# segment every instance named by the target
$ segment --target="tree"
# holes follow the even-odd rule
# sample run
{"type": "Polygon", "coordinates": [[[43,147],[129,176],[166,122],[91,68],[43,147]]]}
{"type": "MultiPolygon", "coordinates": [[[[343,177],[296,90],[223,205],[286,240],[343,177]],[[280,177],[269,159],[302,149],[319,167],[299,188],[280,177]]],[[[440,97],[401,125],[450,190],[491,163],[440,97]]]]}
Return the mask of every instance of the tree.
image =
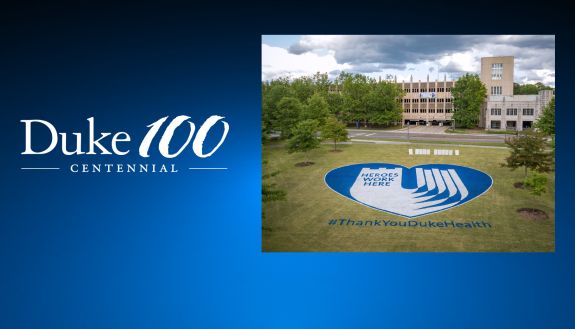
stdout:
{"type": "Polygon", "coordinates": [[[554,159],[552,151],[549,150],[546,140],[542,134],[532,131],[526,131],[516,137],[507,138],[505,142],[510,148],[511,152],[505,163],[502,166],[511,168],[512,171],[520,167],[524,167],[525,173],[525,177],[527,177],[528,169],[534,170],[540,173],[552,172],[554,159]]]}
{"type": "Polygon", "coordinates": [[[401,121],[402,117],[402,112],[403,110],[400,101],[405,93],[398,85],[387,81],[381,81],[373,84],[371,89],[366,97],[369,121],[372,123],[383,124],[388,125],[395,122],[401,121]]]}
{"type": "Polygon", "coordinates": [[[299,100],[300,102],[304,103],[314,94],[316,90],[316,86],[315,86],[313,77],[305,76],[294,79],[290,86],[294,94],[299,100]]]}
{"type": "MultiPolygon", "coordinates": [[[[318,125],[317,121],[313,120],[305,120],[296,124],[292,131],[292,137],[288,141],[288,153],[299,152],[306,153],[311,150],[319,147],[320,142],[316,134],[318,129],[318,125]]],[[[308,160],[306,164],[311,164],[308,160]]]]}
{"type": "Polygon", "coordinates": [[[532,172],[524,181],[524,185],[528,188],[529,188],[531,194],[538,196],[546,192],[547,178],[544,174],[536,173],[538,172],[532,172]]]}
{"type": "MultiPolygon", "coordinates": [[[[546,186],[548,181],[547,177],[543,174],[535,172],[532,172],[529,176],[525,178],[524,182],[524,186],[529,189],[529,193],[535,196],[540,196],[544,193],[546,193],[546,186]]],[[[541,210],[529,207],[529,211],[533,213],[542,212],[541,210]]]]}
{"type": "Polygon", "coordinates": [[[332,140],[334,144],[334,151],[337,150],[337,143],[349,140],[348,139],[348,134],[345,125],[332,116],[327,119],[325,124],[321,130],[321,137],[324,139],[332,140]]]}
{"type": "Polygon", "coordinates": [[[318,93],[316,93],[308,99],[307,104],[303,108],[301,119],[304,120],[316,120],[321,127],[325,123],[326,119],[329,115],[329,107],[327,101],[318,93]]]}
{"type": "Polygon", "coordinates": [[[366,76],[359,74],[351,74],[342,72],[338,78],[338,83],[342,88],[342,94],[344,102],[344,115],[346,120],[359,122],[360,121],[364,121],[366,127],[367,126],[368,118],[367,96],[370,90],[370,84],[371,80],[366,76]]]}
{"type": "Polygon", "coordinates": [[[454,112],[453,119],[458,127],[467,128],[476,127],[479,121],[481,108],[486,98],[486,88],[480,80],[479,76],[475,74],[467,74],[456,81],[455,85],[451,90],[453,97],[454,112]]]}
{"type": "Polygon", "coordinates": [[[552,90],[553,88],[554,87],[547,86],[540,82],[535,83],[537,84],[523,84],[523,85],[516,83],[514,83],[514,95],[534,95],[538,94],[539,91],[544,90],[552,90]]]}
{"type": "Polygon", "coordinates": [[[296,124],[300,121],[301,117],[301,113],[303,108],[301,102],[297,98],[291,97],[285,97],[280,100],[278,104],[277,115],[277,127],[281,132],[282,138],[288,138],[292,136],[292,131],[296,124]]]}
{"type": "Polygon", "coordinates": [[[332,92],[327,94],[326,101],[327,101],[329,110],[331,114],[336,116],[339,117],[343,114],[345,108],[344,99],[342,95],[338,92],[332,92]]]}
{"type": "Polygon", "coordinates": [[[549,103],[544,109],[540,117],[536,123],[535,122],[535,127],[539,130],[546,135],[555,135],[555,98],[553,97],[549,103]]]}
{"type": "Polygon", "coordinates": [[[329,92],[329,89],[331,85],[331,81],[330,81],[327,73],[323,73],[317,72],[318,73],[314,74],[312,78],[315,89],[315,93],[320,95],[325,98],[326,98],[329,92]]]}
{"type": "Polygon", "coordinates": [[[278,103],[285,97],[294,96],[290,86],[290,82],[288,78],[280,78],[272,81],[262,83],[262,138],[276,130],[279,130],[278,123],[278,103]]]}

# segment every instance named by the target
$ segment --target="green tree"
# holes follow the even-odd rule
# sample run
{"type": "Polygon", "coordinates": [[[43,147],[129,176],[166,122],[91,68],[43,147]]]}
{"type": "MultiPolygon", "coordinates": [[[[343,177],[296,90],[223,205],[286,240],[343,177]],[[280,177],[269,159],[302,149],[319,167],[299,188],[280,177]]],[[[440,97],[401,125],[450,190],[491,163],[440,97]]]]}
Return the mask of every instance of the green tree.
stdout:
{"type": "Polygon", "coordinates": [[[320,126],[322,127],[330,113],[329,110],[329,106],[326,100],[318,93],[316,93],[308,99],[307,104],[303,108],[301,119],[304,120],[316,120],[320,126]]]}
{"type": "Polygon", "coordinates": [[[372,123],[389,125],[402,120],[402,107],[400,101],[405,93],[398,85],[387,81],[380,81],[382,82],[373,83],[371,89],[366,97],[369,121],[372,123]]]}
{"type": "Polygon", "coordinates": [[[278,105],[282,98],[293,96],[293,92],[291,88],[289,79],[285,78],[280,78],[267,82],[268,81],[262,83],[262,137],[264,138],[275,130],[281,130],[278,126],[278,105]]]}
{"type": "Polygon", "coordinates": [[[533,172],[524,180],[524,185],[529,189],[530,193],[537,196],[541,196],[544,193],[546,193],[546,187],[548,179],[547,178],[544,174],[533,172]]]}
{"type": "Polygon", "coordinates": [[[290,85],[293,92],[294,96],[298,98],[301,103],[305,103],[316,91],[316,86],[313,77],[306,76],[302,76],[293,80],[290,85]]]}
{"type": "Polygon", "coordinates": [[[342,116],[345,109],[344,99],[340,92],[332,92],[327,95],[326,99],[330,113],[335,116],[340,117],[342,116]]]}
{"type": "Polygon", "coordinates": [[[534,95],[538,94],[539,91],[544,90],[552,90],[553,88],[554,87],[547,86],[540,82],[535,83],[537,84],[523,84],[523,85],[516,83],[514,83],[514,95],[534,95]]]}
{"type": "Polygon", "coordinates": [[[318,124],[317,120],[305,120],[296,124],[292,131],[292,137],[288,140],[287,144],[289,153],[296,152],[301,152],[305,154],[311,150],[319,147],[320,141],[317,136],[318,124]]]}
{"type": "Polygon", "coordinates": [[[283,97],[279,102],[277,108],[277,129],[279,129],[283,138],[288,138],[292,136],[292,131],[296,124],[300,121],[303,108],[302,104],[297,98],[291,97],[283,97]]]}
{"type": "Polygon", "coordinates": [[[502,166],[511,168],[512,171],[520,167],[523,167],[525,171],[525,177],[527,177],[528,169],[534,170],[540,173],[544,173],[552,171],[554,162],[553,152],[549,148],[546,140],[542,134],[532,131],[526,131],[516,137],[507,138],[505,142],[509,147],[511,152],[502,166]]]}
{"type": "Polygon", "coordinates": [[[555,97],[553,97],[549,103],[544,109],[541,115],[535,125],[536,128],[546,135],[555,135],[555,97]]]}
{"type": "Polygon", "coordinates": [[[348,139],[348,133],[345,124],[343,124],[334,117],[332,116],[327,119],[325,124],[321,130],[321,137],[324,139],[333,141],[334,147],[334,151],[337,150],[337,143],[349,140],[348,139]]]}
{"type": "Polygon", "coordinates": [[[318,72],[312,76],[312,78],[314,86],[314,93],[319,94],[326,99],[331,85],[331,81],[330,81],[327,73],[322,73],[318,72]]]}
{"type": "Polygon", "coordinates": [[[344,116],[347,121],[354,121],[358,122],[363,121],[365,126],[367,126],[368,118],[368,113],[367,96],[370,91],[370,79],[364,75],[358,74],[351,74],[342,72],[338,78],[338,84],[340,84],[342,89],[342,94],[344,102],[344,116]]]}
{"type": "Polygon", "coordinates": [[[454,112],[453,117],[456,126],[466,128],[476,127],[479,121],[481,108],[486,98],[486,88],[480,80],[479,76],[475,74],[467,74],[456,81],[455,85],[451,90],[453,97],[454,112]]]}

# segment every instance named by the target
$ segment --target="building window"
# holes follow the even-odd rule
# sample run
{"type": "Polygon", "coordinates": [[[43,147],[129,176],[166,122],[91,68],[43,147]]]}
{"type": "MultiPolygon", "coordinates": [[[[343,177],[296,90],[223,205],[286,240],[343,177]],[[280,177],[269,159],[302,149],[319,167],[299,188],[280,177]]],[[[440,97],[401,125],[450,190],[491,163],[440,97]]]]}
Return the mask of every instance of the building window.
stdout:
{"type": "Polygon", "coordinates": [[[534,109],[530,108],[525,108],[524,107],[522,115],[523,114],[525,116],[533,116],[534,114],[534,109]]]}
{"type": "Polygon", "coordinates": [[[422,103],[426,103],[427,101],[428,100],[424,98],[422,99],[421,100],[422,103]]]}
{"type": "Polygon", "coordinates": [[[444,112],[443,109],[437,109],[437,113],[443,113],[444,112]]]}
{"type": "Polygon", "coordinates": [[[502,86],[491,86],[491,95],[501,95],[502,93],[502,86]]]}
{"type": "Polygon", "coordinates": [[[506,110],[506,114],[509,116],[516,116],[517,114],[517,109],[515,108],[509,108],[506,110]]]}
{"type": "Polygon", "coordinates": [[[420,101],[417,99],[413,99],[413,103],[417,103],[420,101]]]}
{"type": "Polygon", "coordinates": [[[501,63],[493,63],[491,66],[491,76],[492,80],[502,80],[503,68],[503,64],[501,63]]]}
{"type": "Polygon", "coordinates": [[[492,108],[491,111],[491,115],[498,116],[502,115],[501,114],[501,109],[499,108],[492,108]]]}
{"type": "Polygon", "coordinates": [[[506,124],[506,128],[512,130],[516,130],[516,121],[507,121],[506,124]]]}
{"type": "Polygon", "coordinates": [[[435,113],[435,109],[429,109],[429,113],[435,113]]]}
{"type": "Polygon", "coordinates": [[[410,113],[410,109],[405,109],[404,112],[406,113],[410,113]]]}
{"type": "Polygon", "coordinates": [[[491,129],[501,129],[501,121],[491,121],[491,129]]]}
{"type": "Polygon", "coordinates": [[[446,113],[450,113],[453,111],[450,109],[446,109],[445,111],[446,113]]]}
{"type": "Polygon", "coordinates": [[[426,109],[422,109],[421,108],[420,113],[426,113],[426,109]]]}
{"type": "Polygon", "coordinates": [[[422,92],[427,92],[427,89],[425,88],[423,88],[419,91],[422,92]]]}
{"type": "Polygon", "coordinates": [[[429,92],[435,92],[436,91],[435,88],[431,88],[430,87],[429,92]]]}
{"type": "Polygon", "coordinates": [[[418,113],[418,109],[412,109],[412,113],[418,113]]]}
{"type": "Polygon", "coordinates": [[[446,88],[446,92],[450,92],[451,90],[451,88],[446,88]]]}
{"type": "Polygon", "coordinates": [[[413,91],[411,92],[415,92],[416,93],[420,91],[416,88],[415,88],[411,90],[413,91]]]}

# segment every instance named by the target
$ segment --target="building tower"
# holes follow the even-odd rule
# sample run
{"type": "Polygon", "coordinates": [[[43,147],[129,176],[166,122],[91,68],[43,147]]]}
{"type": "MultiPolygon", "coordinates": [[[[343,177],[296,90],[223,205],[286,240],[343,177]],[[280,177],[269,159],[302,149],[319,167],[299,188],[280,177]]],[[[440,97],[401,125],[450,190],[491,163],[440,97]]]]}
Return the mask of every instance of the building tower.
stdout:
{"type": "Polygon", "coordinates": [[[514,56],[499,56],[497,57],[485,57],[481,58],[481,69],[480,80],[485,84],[487,91],[487,96],[513,96],[514,62],[514,56]]]}

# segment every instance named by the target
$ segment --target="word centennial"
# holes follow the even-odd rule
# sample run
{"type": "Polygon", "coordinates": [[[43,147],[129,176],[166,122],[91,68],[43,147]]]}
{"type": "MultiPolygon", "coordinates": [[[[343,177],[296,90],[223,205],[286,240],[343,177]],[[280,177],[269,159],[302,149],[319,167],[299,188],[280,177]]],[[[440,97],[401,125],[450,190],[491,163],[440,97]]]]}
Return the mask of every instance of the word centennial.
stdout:
{"type": "MultiPolygon", "coordinates": [[[[128,155],[131,151],[129,146],[133,138],[125,131],[113,132],[101,132],[96,130],[94,117],[87,118],[88,124],[87,133],[77,132],[69,133],[61,132],[49,121],[38,119],[21,120],[25,129],[25,146],[22,155],[44,155],[54,152],[59,145],[62,154],[66,156],[91,156],[98,155],[107,156],[111,155],[122,156],[128,155]],[[37,141],[33,144],[34,133],[43,133],[43,136],[49,136],[49,143],[44,143],[40,148],[37,141]]],[[[163,117],[147,126],[148,130],[143,138],[139,143],[138,155],[143,158],[149,158],[151,149],[156,145],[158,153],[166,159],[172,159],[178,156],[191,144],[192,152],[199,158],[209,158],[222,146],[229,132],[230,126],[222,116],[213,115],[206,119],[196,132],[196,125],[191,121],[189,116],[180,115],[168,122],[168,116],[163,117]],[[176,130],[181,130],[185,136],[185,141],[173,141],[176,130]],[[209,136],[211,140],[217,140],[216,146],[205,147],[204,143],[209,136]],[[220,129],[212,129],[217,125],[221,125],[220,129]]],[[[108,156],[105,163],[74,163],[68,166],[72,173],[85,173],[90,172],[101,173],[121,172],[157,173],[171,173],[178,172],[174,163],[152,163],[148,161],[144,163],[112,163],[108,156]]],[[[24,169],[60,169],[58,168],[20,168],[24,169]]]]}

